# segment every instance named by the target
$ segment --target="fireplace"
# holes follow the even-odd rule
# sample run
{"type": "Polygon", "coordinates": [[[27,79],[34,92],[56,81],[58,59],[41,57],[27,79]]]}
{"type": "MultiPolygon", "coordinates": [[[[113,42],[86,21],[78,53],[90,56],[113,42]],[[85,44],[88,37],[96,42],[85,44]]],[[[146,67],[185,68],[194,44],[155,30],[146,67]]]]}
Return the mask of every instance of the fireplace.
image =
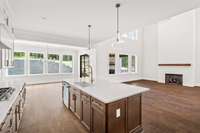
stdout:
{"type": "Polygon", "coordinates": [[[183,85],[183,75],[181,74],[165,74],[165,84],[179,85],[183,85]]]}

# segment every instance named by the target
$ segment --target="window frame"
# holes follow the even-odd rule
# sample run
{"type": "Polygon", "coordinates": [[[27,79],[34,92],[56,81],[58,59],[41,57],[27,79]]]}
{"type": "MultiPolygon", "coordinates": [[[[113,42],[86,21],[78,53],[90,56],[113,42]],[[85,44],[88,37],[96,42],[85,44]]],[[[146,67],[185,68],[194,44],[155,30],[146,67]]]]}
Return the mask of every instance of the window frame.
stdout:
{"type": "Polygon", "coordinates": [[[45,59],[46,61],[46,56],[45,52],[35,51],[29,51],[27,52],[28,56],[28,60],[27,73],[28,76],[36,76],[45,75],[46,74],[45,65],[46,67],[46,63],[45,59]],[[31,74],[30,71],[30,64],[31,58],[30,57],[30,53],[36,53],[43,54],[43,73],[39,74],[31,74]]]}
{"type": "Polygon", "coordinates": [[[60,56],[62,57],[60,61],[60,74],[73,74],[74,72],[74,56],[71,54],[61,54],[60,56]],[[63,56],[71,56],[72,58],[72,72],[66,73],[61,71],[63,70],[62,64],[63,60],[63,56]]]}
{"type": "Polygon", "coordinates": [[[47,53],[46,56],[46,71],[45,71],[47,75],[56,75],[61,74],[61,58],[60,58],[62,54],[51,52],[49,53],[47,53]],[[58,73],[49,73],[49,63],[48,65],[49,61],[48,56],[49,54],[56,55],[60,56],[59,57],[59,60],[58,61],[59,63],[58,70],[59,68],[58,73]]]}
{"type": "MultiPolygon", "coordinates": [[[[26,63],[27,61],[27,55],[26,57],[27,53],[27,52],[23,50],[15,50],[14,53],[17,52],[23,52],[25,54],[24,61],[24,74],[14,75],[9,75],[9,69],[10,68],[6,69],[6,77],[23,77],[27,75],[27,69],[26,71],[27,67],[26,63]]],[[[14,62],[15,58],[13,55],[13,60],[14,62]]],[[[11,66],[11,68],[12,68],[12,67],[11,66]]]]}
{"type": "Polygon", "coordinates": [[[129,59],[129,54],[127,54],[119,53],[118,60],[118,67],[119,65],[118,73],[121,74],[125,74],[129,73],[129,67],[130,69],[129,64],[130,64],[129,59]],[[128,56],[128,62],[127,71],[123,72],[122,73],[121,68],[120,63],[121,65],[120,60],[120,55],[124,56],[122,55],[127,56],[128,56]]]}
{"type": "Polygon", "coordinates": [[[131,55],[130,56],[130,73],[138,73],[138,57],[135,55],[131,55]],[[133,71],[131,70],[132,68],[132,57],[134,56],[135,58],[135,71],[133,71]]]}
{"type": "Polygon", "coordinates": [[[48,51],[46,50],[34,50],[22,49],[20,48],[14,51],[15,52],[23,52],[25,54],[24,63],[24,74],[16,75],[9,75],[8,73],[8,69],[7,69],[4,71],[5,75],[5,77],[23,77],[40,76],[57,75],[72,75],[74,74],[75,66],[75,60],[74,62],[75,57],[75,53],[71,51],[58,53],[53,51],[48,53],[48,51]],[[30,63],[31,59],[30,57],[30,53],[36,53],[43,54],[43,73],[39,74],[31,74],[30,71],[30,63]],[[59,56],[58,64],[60,66],[58,67],[59,71],[58,73],[48,73],[48,55],[50,54],[54,54],[59,56]],[[61,68],[62,64],[62,60],[64,55],[67,55],[72,56],[72,72],[68,73],[64,73],[61,71],[62,67],[61,68]]]}

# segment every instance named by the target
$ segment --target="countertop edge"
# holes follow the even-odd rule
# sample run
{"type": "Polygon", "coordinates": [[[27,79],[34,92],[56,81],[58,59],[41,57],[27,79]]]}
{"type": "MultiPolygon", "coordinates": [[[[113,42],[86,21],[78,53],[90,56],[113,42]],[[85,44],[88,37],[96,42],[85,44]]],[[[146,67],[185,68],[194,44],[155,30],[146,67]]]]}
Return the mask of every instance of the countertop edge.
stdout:
{"type": "MultiPolygon", "coordinates": [[[[69,81],[70,82],[66,81],[62,81],[65,82],[69,83],[72,87],[73,86],[81,91],[82,91],[87,94],[104,103],[107,104],[118,101],[119,100],[123,99],[136,95],[144,93],[150,90],[151,89],[143,87],[139,86],[134,86],[133,87],[133,90],[134,88],[135,87],[141,88],[144,89],[138,92],[130,93],[130,95],[127,95],[123,97],[115,98],[111,100],[104,100],[95,96],[92,94],[86,91],[85,91],[84,87],[78,85],[73,82],[69,81]]],[[[128,84],[120,83],[119,83],[118,84],[126,85],[128,84]]],[[[130,86],[128,85],[130,87],[132,87],[132,86],[130,86]]],[[[111,81],[110,83],[112,83],[111,81]]]]}
{"type": "MultiPolygon", "coordinates": [[[[0,113],[1,117],[0,118],[0,128],[2,124],[4,121],[5,121],[7,113],[8,113],[11,107],[12,107],[16,100],[19,94],[24,87],[25,85],[26,87],[26,83],[25,82],[19,86],[21,86],[18,90],[17,88],[17,92],[12,96],[11,95],[12,99],[8,100],[9,102],[9,104],[3,112],[4,113],[0,113]]],[[[9,86],[15,88],[17,87],[9,86]]]]}

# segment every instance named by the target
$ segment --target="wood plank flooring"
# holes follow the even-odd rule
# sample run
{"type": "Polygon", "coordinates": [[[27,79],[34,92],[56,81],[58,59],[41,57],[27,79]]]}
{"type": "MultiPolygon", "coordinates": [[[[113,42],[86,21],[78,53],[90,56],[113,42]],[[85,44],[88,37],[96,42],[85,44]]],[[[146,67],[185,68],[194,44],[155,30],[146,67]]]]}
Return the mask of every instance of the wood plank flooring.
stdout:
{"type": "MultiPolygon", "coordinates": [[[[154,82],[141,80],[136,82],[128,82],[131,84],[152,88],[149,92],[143,94],[143,121],[144,133],[200,133],[200,88],[196,87],[192,88],[188,87],[174,86],[165,85],[154,82]]],[[[22,118],[22,124],[21,122],[19,133],[86,133],[85,129],[73,115],[67,110],[65,108],[62,102],[61,84],[49,84],[45,85],[41,85],[31,86],[27,88],[27,100],[25,106],[24,114],[22,118]]]]}
{"type": "Polygon", "coordinates": [[[131,82],[128,84],[132,84],[147,87],[151,89],[149,92],[143,94],[143,101],[142,106],[143,112],[143,117],[142,121],[143,121],[144,132],[147,133],[200,133],[200,88],[196,87],[193,88],[189,87],[176,86],[160,84],[155,82],[148,81],[142,80],[144,81],[131,82]]]}
{"type": "Polygon", "coordinates": [[[19,133],[87,133],[83,126],[79,123],[79,122],[64,106],[62,102],[62,93],[61,84],[57,83],[58,84],[53,84],[39,85],[31,86],[27,88],[27,101],[26,101],[24,113],[22,118],[22,122],[20,126],[19,133]]]}

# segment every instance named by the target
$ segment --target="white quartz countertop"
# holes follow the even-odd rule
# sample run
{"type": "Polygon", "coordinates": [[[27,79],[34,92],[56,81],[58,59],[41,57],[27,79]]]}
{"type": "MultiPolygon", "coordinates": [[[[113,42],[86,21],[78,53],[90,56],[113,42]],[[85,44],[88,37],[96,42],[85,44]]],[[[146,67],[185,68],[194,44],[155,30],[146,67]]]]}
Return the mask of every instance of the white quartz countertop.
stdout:
{"type": "Polygon", "coordinates": [[[12,106],[16,100],[19,94],[23,87],[24,83],[23,82],[19,83],[21,82],[0,82],[0,88],[4,88],[9,87],[15,88],[15,90],[9,99],[5,101],[0,101],[0,124],[3,122],[6,116],[9,111],[9,110],[12,106]]]}
{"type": "Polygon", "coordinates": [[[105,103],[109,103],[125,98],[135,95],[143,93],[149,90],[149,88],[139,87],[141,86],[129,85],[121,83],[114,83],[109,81],[103,80],[98,80],[94,84],[85,87],[78,84],[77,83],[76,81],[65,81],[67,82],[78,89],[79,89],[84,92],[101,101],[105,103]]]}

